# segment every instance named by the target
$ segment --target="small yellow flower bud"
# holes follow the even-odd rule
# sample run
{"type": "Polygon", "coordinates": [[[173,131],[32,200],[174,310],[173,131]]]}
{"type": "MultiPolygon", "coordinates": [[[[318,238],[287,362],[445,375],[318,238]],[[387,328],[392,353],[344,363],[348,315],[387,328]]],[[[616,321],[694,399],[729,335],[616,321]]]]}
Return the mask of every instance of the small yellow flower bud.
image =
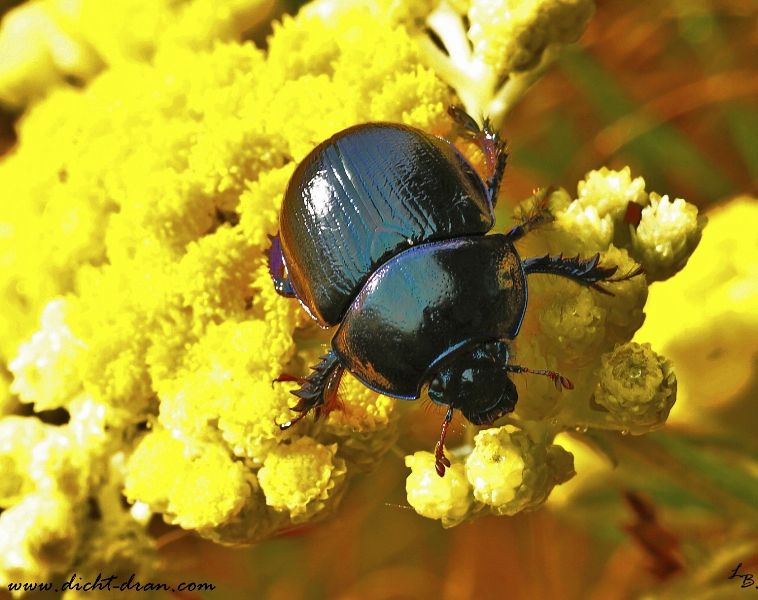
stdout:
{"type": "Polygon", "coordinates": [[[451,527],[458,524],[471,514],[474,503],[469,482],[466,478],[465,465],[447,453],[451,460],[451,466],[446,469],[444,477],[440,477],[436,472],[434,455],[426,451],[420,451],[405,457],[405,465],[411,469],[406,481],[406,489],[408,502],[418,514],[431,519],[438,519],[444,527],[451,527]]]}
{"type": "Polygon", "coordinates": [[[167,520],[187,529],[201,529],[217,526],[227,521],[237,513],[248,499],[255,484],[254,475],[245,468],[242,463],[232,458],[227,450],[221,445],[198,443],[185,450],[185,461],[179,467],[178,476],[174,481],[168,495],[167,520]]]}
{"type": "Polygon", "coordinates": [[[557,212],[554,223],[555,231],[555,242],[560,250],[567,255],[580,254],[587,255],[607,249],[613,239],[614,229],[613,221],[610,214],[599,215],[598,206],[585,204],[577,200],[561,211],[557,212]]]}
{"type": "Polygon", "coordinates": [[[625,167],[619,171],[615,171],[606,167],[591,171],[577,185],[578,194],[577,201],[585,207],[594,206],[601,218],[609,214],[616,224],[620,223],[624,216],[629,202],[633,202],[644,206],[648,205],[648,196],[645,190],[645,183],[642,177],[631,178],[631,171],[629,167],[625,167]]]}
{"type": "Polygon", "coordinates": [[[184,444],[167,430],[160,428],[150,432],[141,439],[128,461],[125,481],[124,494],[130,502],[139,501],[149,505],[155,512],[163,512],[166,507],[168,494],[178,477],[184,460],[184,444]]]}
{"type": "Polygon", "coordinates": [[[545,443],[532,440],[528,433],[511,425],[480,431],[474,439],[475,448],[466,460],[466,475],[473,488],[474,498],[488,506],[496,514],[509,515],[538,506],[546,500],[553,487],[573,476],[573,461],[570,454],[558,446],[549,446],[545,443]]]}
{"type": "Polygon", "coordinates": [[[583,358],[599,349],[605,341],[605,325],[606,311],[596,303],[597,292],[576,285],[567,281],[565,286],[561,285],[564,292],[542,310],[538,317],[541,330],[550,341],[549,350],[552,355],[583,358]]]}
{"type": "Polygon", "coordinates": [[[593,398],[594,402],[609,412],[610,418],[619,429],[638,434],[644,433],[663,425],[675,401],[677,383],[669,361],[655,353],[648,344],[630,342],[619,346],[602,357],[598,383],[593,398]]]}
{"type": "Polygon", "coordinates": [[[282,444],[271,450],[258,474],[259,483],[266,497],[266,503],[279,511],[287,511],[293,523],[304,522],[325,509],[328,502],[333,504],[339,497],[342,491],[346,473],[345,460],[336,456],[337,444],[325,446],[308,437],[302,437],[289,444],[282,444]]]}
{"type": "Polygon", "coordinates": [[[67,301],[63,298],[58,298],[49,302],[43,310],[41,318],[41,328],[27,342],[20,345],[17,356],[9,363],[8,367],[15,377],[10,390],[17,394],[23,402],[34,403],[36,410],[47,410],[60,407],[81,388],[81,382],[77,370],[77,361],[84,348],[83,342],[76,338],[66,323],[67,301]]]}
{"type": "Polygon", "coordinates": [[[643,209],[641,220],[636,230],[632,230],[632,249],[644,267],[649,281],[664,280],[683,268],[700,240],[705,220],[699,219],[697,207],[679,198],[670,203],[668,196],[650,193],[650,205],[643,209]]]}
{"type": "Polygon", "coordinates": [[[498,73],[527,70],[537,65],[545,49],[549,44],[574,42],[580,36],[594,10],[592,0],[521,0],[517,1],[497,0],[472,0],[468,15],[470,23],[469,36],[474,47],[474,53],[493,66],[498,73]]]}
{"type": "Polygon", "coordinates": [[[298,388],[297,384],[286,382],[272,384],[270,377],[265,379],[243,380],[244,384],[233,385],[233,391],[220,408],[219,429],[235,455],[249,458],[254,466],[261,466],[268,451],[279,443],[285,437],[293,435],[292,430],[283,433],[276,424],[283,423],[294,417],[290,408],[295,399],[289,391],[298,388]]]}
{"type": "Polygon", "coordinates": [[[221,445],[194,440],[188,443],[173,437],[167,430],[157,429],[144,437],[128,461],[124,492],[128,499],[133,502],[138,500],[150,505],[157,512],[166,512],[166,519],[188,529],[214,527],[226,521],[239,511],[250,495],[255,476],[240,462],[232,458],[226,448],[221,445]]]}

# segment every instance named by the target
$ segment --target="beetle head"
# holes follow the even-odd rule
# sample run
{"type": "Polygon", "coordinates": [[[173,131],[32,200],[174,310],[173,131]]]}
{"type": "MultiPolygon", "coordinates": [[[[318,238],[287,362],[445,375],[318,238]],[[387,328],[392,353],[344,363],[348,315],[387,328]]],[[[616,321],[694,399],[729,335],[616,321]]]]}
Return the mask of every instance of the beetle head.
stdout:
{"type": "Polygon", "coordinates": [[[509,372],[507,368],[509,354],[507,344],[500,341],[490,341],[471,346],[456,352],[432,378],[428,388],[429,397],[436,403],[448,405],[460,410],[469,421],[477,425],[489,424],[501,416],[514,410],[518,397],[516,387],[508,376],[509,372]]]}

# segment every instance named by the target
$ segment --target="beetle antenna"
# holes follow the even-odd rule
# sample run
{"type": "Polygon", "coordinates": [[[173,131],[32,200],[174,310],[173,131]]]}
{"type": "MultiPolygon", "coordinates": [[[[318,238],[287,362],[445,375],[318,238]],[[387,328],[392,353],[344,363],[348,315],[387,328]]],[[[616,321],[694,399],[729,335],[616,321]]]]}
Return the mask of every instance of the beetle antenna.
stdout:
{"type": "Polygon", "coordinates": [[[516,365],[506,365],[506,370],[515,373],[525,373],[543,375],[549,377],[554,383],[556,388],[560,391],[564,388],[569,390],[574,389],[573,383],[566,377],[554,371],[546,370],[536,370],[516,365]]]}
{"type": "Polygon", "coordinates": [[[445,473],[445,468],[452,466],[449,460],[444,453],[444,444],[447,433],[453,414],[453,407],[449,406],[442,424],[440,437],[435,448],[435,467],[437,474],[441,477],[443,477],[445,473]]]}

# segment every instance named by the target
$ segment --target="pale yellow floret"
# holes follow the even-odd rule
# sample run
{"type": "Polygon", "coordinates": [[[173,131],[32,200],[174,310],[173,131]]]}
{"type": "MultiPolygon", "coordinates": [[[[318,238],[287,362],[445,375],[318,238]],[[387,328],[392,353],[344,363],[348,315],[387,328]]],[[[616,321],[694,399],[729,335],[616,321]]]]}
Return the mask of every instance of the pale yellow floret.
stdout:
{"type": "Polygon", "coordinates": [[[446,469],[444,477],[440,478],[435,469],[435,457],[431,452],[419,451],[405,457],[405,465],[411,470],[406,480],[406,490],[408,502],[418,514],[431,519],[439,520],[444,527],[451,527],[457,525],[470,515],[476,508],[470,484],[467,479],[464,463],[452,457],[450,467],[446,469]]]}
{"type": "Polygon", "coordinates": [[[475,448],[466,460],[466,474],[473,487],[474,496],[479,501],[491,506],[499,507],[513,500],[524,479],[525,460],[524,449],[512,435],[518,430],[511,425],[500,428],[487,429],[478,433],[475,439],[475,448]]]}
{"type": "Polygon", "coordinates": [[[578,40],[595,8],[592,0],[472,0],[468,2],[442,2],[427,16],[427,25],[444,45],[444,53],[424,32],[416,36],[424,52],[426,60],[456,91],[467,111],[476,118],[486,115],[497,125],[555,58],[561,46],[578,40]],[[464,16],[469,24],[466,31],[464,16]]]}
{"type": "Polygon", "coordinates": [[[566,43],[576,41],[584,30],[594,10],[594,3],[590,0],[472,0],[468,12],[470,23],[469,35],[474,47],[474,53],[492,66],[498,73],[527,70],[536,66],[547,46],[554,43],[566,43]]]}
{"type": "Polygon", "coordinates": [[[81,534],[82,505],[75,505],[67,498],[58,494],[33,493],[25,495],[20,502],[0,513],[0,586],[4,587],[11,582],[36,582],[49,580],[51,574],[66,571],[71,565],[77,551],[81,534]]]}
{"type": "Polygon", "coordinates": [[[181,466],[184,462],[184,444],[167,430],[160,428],[150,432],[142,438],[128,460],[125,480],[124,493],[130,502],[140,501],[148,505],[156,512],[162,512],[166,510],[168,496],[179,476],[181,466]]]}
{"type": "Polygon", "coordinates": [[[78,360],[85,348],[84,343],[74,335],[66,322],[67,302],[64,298],[58,298],[49,302],[42,313],[40,328],[27,342],[20,345],[17,356],[9,363],[8,367],[14,377],[10,390],[24,402],[33,403],[37,411],[53,409],[62,406],[81,389],[82,384],[78,372],[78,360]]]}
{"type": "Polygon", "coordinates": [[[217,444],[201,444],[197,443],[185,448],[183,463],[174,466],[179,470],[168,495],[168,504],[165,516],[168,521],[187,529],[200,529],[217,526],[226,522],[238,513],[251,496],[252,486],[256,485],[254,475],[240,462],[233,459],[225,448],[217,444]]]}
{"type": "Polygon", "coordinates": [[[560,285],[562,294],[557,294],[554,300],[546,305],[538,314],[538,318],[541,330],[552,342],[549,347],[551,352],[559,356],[575,357],[595,354],[604,346],[606,337],[605,325],[606,311],[598,305],[596,298],[597,292],[567,282],[567,285],[560,285]]]}
{"type": "Polygon", "coordinates": [[[279,223],[279,212],[284,194],[296,164],[291,162],[281,167],[272,169],[261,173],[260,177],[248,185],[239,198],[240,226],[250,244],[260,248],[268,248],[269,242],[268,236],[277,234],[279,223]]]}
{"type": "Polygon", "coordinates": [[[127,464],[124,493],[131,502],[140,501],[147,504],[157,512],[163,512],[167,520],[188,529],[199,529],[218,526],[238,513],[250,496],[255,479],[253,474],[240,462],[233,459],[225,448],[217,444],[177,438],[165,429],[157,429],[143,437],[127,464]]]}
{"type": "Polygon", "coordinates": [[[648,203],[648,195],[645,190],[645,183],[642,177],[631,178],[631,168],[625,167],[618,171],[603,167],[597,170],[590,171],[577,185],[577,200],[583,207],[594,207],[601,218],[610,215],[614,222],[619,223],[624,216],[630,201],[645,207],[648,203]]]}
{"type": "Polygon", "coordinates": [[[650,204],[643,209],[640,223],[632,233],[632,251],[645,268],[648,281],[653,281],[666,279],[681,270],[700,240],[704,223],[704,219],[698,219],[697,208],[681,199],[670,202],[668,196],[661,196],[652,192],[649,197],[650,204]]]}
{"type": "Polygon", "coordinates": [[[613,220],[610,214],[606,214],[601,217],[595,204],[588,205],[576,200],[563,210],[556,213],[554,222],[555,232],[560,249],[568,255],[574,255],[580,252],[589,254],[605,250],[613,240],[614,228],[613,220]]]}
{"type": "Polygon", "coordinates": [[[466,460],[466,475],[473,489],[473,494],[477,501],[481,502],[496,514],[509,515],[538,506],[544,502],[555,485],[570,479],[574,474],[572,456],[561,447],[541,441],[535,441],[527,432],[509,424],[502,427],[479,431],[474,440],[474,449],[466,460]]]}
{"type": "MultiPolygon", "coordinates": [[[[272,384],[272,376],[265,375],[257,380],[248,379],[235,385],[219,407],[218,427],[224,439],[235,455],[247,457],[255,466],[261,466],[268,452],[282,440],[283,435],[277,424],[286,422],[294,417],[290,408],[297,399],[289,393],[299,385],[291,383],[280,383],[272,384]]],[[[291,430],[284,436],[289,436],[295,433],[291,430]]]]}
{"type": "Polygon", "coordinates": [[[337,445],[324,446],[310,437],[302,437],[289,444],[283,444],[271,450],[258,474],[259,483],[266,497],[266,503],[277,511],[288,512],[293,523],[300,523],[313,517],[338,500],[342,492],[346,472],[345,461],[336,455],[337,445]]]}
{"type": "Polygon", "coordinates": [[[663,425],[675,401],[677,382],[669,361],[655,353],[648,344],[639,344],[631,342],[619,346],[609,353],[603,355],[598,375],[599,379],[592,401],[608,413],[608,422],[615,428],[636,434],[648,432],[663,425]]]}
{"type": "MultiPolygon", "coordinates": [[[[519,419],[547,423],[554,421],[557,413],[569,400],[554,384],[549,378],[527,374],[511,374],[510,378],[516,386],[519,394],[519,399],[514,413],[519,419]]],[[[558,362],[568,359],[570,364],[572,357],[566,357],[548,349],[555,342],[543,334],[525,334],[521,333],[511,346],[510,363],[533,369],[559,371],[564,368],[558,362]]],[[[571,379],[575,385],[581,385],[581,380],[577,380],[572,366],[571,379]]],[[[535,310],[536,316],[542,311],[535,310]]]]}

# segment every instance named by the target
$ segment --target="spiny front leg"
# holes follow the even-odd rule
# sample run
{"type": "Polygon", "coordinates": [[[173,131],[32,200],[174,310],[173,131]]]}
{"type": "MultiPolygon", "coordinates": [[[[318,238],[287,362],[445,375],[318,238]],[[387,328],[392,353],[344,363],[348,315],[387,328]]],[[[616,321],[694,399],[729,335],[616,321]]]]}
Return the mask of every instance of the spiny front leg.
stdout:
{"type": "Polygon", "coordinates": [[[566,277],[580,284],[608,295],[614,295],[601,286],[598,282],[614,283],[624,281],[644,273],[642,265],[628,273],[614,278],[618,267],[604,267],[599,265],[600,253],[589,259],[582,259],[578,256],[571,258],[566,258],[561,255],[557,256],[546,255],[541,257],[528,259],[523,261],[524,272],[528,275],[535,273],[552,274],[566,277]]]}
{"type": "Polygon", "coordinates": [[[296,381],[302,384],[300,388],[290,393],[298,397],[298,402],[290,409],[300,414],[290,420],[277,426],[282,430],[286,430],[299,421],[309,412],[313,409],[316,419],[326,415],[340,405],[337,395],[340,381],[344,370],[334,352],[330,351],[322,357],[321,362],[311,368],[312,372],[309,376],[302,378],[285,375],[280,376],[276,381],[296,381]]]}
{"type": "Polygon", "coordinates": [[[497,195],[503,178],[508,156],[505,142],[496,131],[492,130],[489,118],[483,118],[483,125],[481,129],[476,121],[459,106],[449,106],[448,113],[465,135],[477,144],[483,152],[488,173],[486,182],[488,198],[493,209],[497,200],[497,195]]]}

